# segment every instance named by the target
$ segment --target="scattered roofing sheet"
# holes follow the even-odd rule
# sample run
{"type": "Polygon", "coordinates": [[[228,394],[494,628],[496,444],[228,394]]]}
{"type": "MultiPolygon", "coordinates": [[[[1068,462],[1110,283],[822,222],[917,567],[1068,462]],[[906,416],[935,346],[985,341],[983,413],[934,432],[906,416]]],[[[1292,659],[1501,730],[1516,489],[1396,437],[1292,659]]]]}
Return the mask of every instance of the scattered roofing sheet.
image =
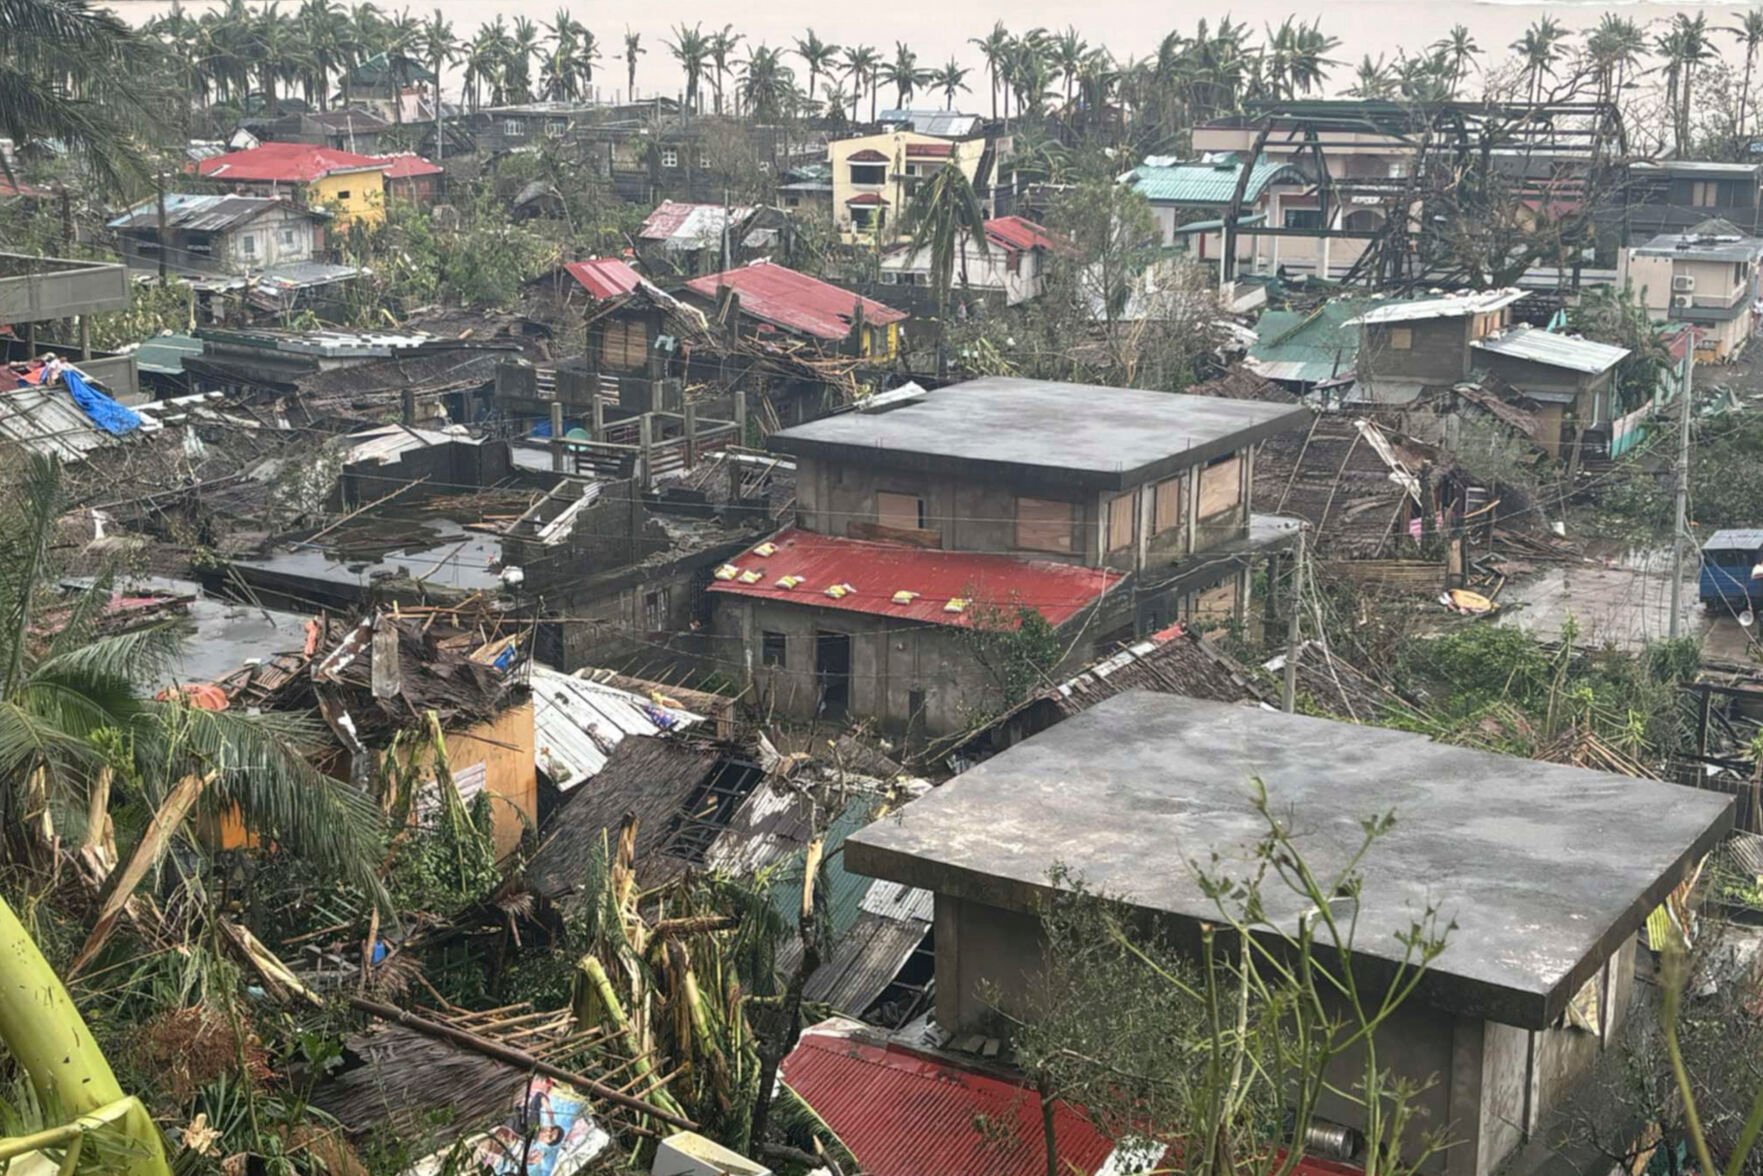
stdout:
{"type": "Polygon", "coordinates": [[[293,142],[267,142],[257,147],[200,160],[194,166],[198,174],[212,179],[250,182],[306,183],[336,172],[367,171],[384,171],[388,165],[381,159],[310,144],[293,142]]]}
{"type": "MultiPolygon", "coordinates": [[[[1231,161],[1219,163],[1194,162],[1163,166],[1142,165],[1127,173],[1124,181],[1151,202],[1196,205],[1226,205],[1232,200],[1243,166],[1239,163],[1231,161]]],[[[1257,162],[1249,173],[1244,195],[1246,201],[1255,202],[1269,185],[1276,183],[1309,184],[1302,173],[1288,164],[1264,159],[1257,162]]]]}
{"type": "Polygon", "coordinates": [[[641,277],[629,264],[618,258],[595,258],[563,264],[563,269],[572,279],[596,299],[611,299],[631,292],[641,283],[641,277]]]}
{"type": "Polygon", "coordinates": [[[852,331],[854,314],[859,306],[865,321],[875,326],[901,322],[909,316],[883,304],[767,260],[760,260],[739,268],[700,277],[688,283],[688,288],[704,298],[715,299],[721,286],[731,288],[739,294],[741,313],[789,330],[829,341],[841,341],[852,331]]]}
{"type": "Polygon", "coordinates": [[[474,437],[458,425],[458,433],[403,425],[391,425],[350,434],[347,439],[349,446],[345,459],[347,465],[371,462],[379,464],[395,464],[403,454],[440,445],[458,444],[475,447],[484,445],[483,439],[474,437]]]}
{"type": "Polygon", "coordinates": [[[1342,328],[1364,310],[1368,303],[1354,299],[1338,299],[1323,303],[1312,311],[1268,310],[1261,315],[1255,326],[1257,341],[1249,349],[1245,364],[1266,379],[1298,383],[1314,384],[1354,372],[1360,342],[1358,330],[1342,328]]]}
{"type": "MultiPolygon", "coordinates": [[[[1220,855],[1214,870],[1240,876],[1253,869],[1252,847],[1267,828],[1253,805],[1257,780],[1281,818],[1300,830],[1308,864],[1320,877],[1332,876],[1363,843],[1363,819],[1395,809],[1400,818],[1360,862],[1364,897],[1356,912],[1355,964],[1373,979],[1404,960],[1400,936],[1428,908],[1456,925],[1420,980],[1416,995],[1436,1007],[1531,1029],[1544,1028],[1732,823],[1732,799],[1721,794],[1435,743],[1415,734],[1134,690],[1107,701],[1000,754],[845,841],[848,868],[957,897],[1029,911],[1046,894],[1052,867],[1066,864],[1090,886],[1180,925],[1219,918],[1190,863],[1220,855]]],[[[1276,885],[1261,893],[1269,921],[1290,930],[1309,903],[1276,885]]]]}
{"type": "MultiPolygon", "coordinates": [[[[271,197],[177,193],[164,196],[166,227],[196,232],[222,232],[246,223],[274,209],[285,208],[303,215],[312,215],[296,209],[287,200],[271,197]]],[[[146,228],[156,229],[159,222],[158,198],[149,198],[109,221],[107,227],[119,230],[146,228]]]]}
{"type": "Polygon", "coordinates": [[[599,773],[615,747],[628,735],[656,735],[702,723],[704,717],[682,709],[665,706],[635,693],[536,664],[531,667],[530,685],[534,704],[535,760],[560,791],[567,791],[599,773]]]}
{"type": "Polygon", "coordinates": [[[777,550],[765,557],[751,549],[730,561],[738,576],[713,580],[708,589],[713,592],[932,624],[966,626],[982,606],[1011,612],[1018,606],[1033,608],[1052,625],[1061,625],[1104,594],[1122,575],[1104,570],[998,554],[953,552],[893,543],[853,540],[789,528],[766,542],[777,550]],[[753,583],[742,582],[737,573],[758,573],[753,583]],[[793,587],[784,587],[784,580],[800,577],[793,587]]]}
{"type": "Polygon", "coordinates": [[[637,234],[641,240],[666,242],[667,248],[677,250],[696,250],[719,245],[725,228],[732,231],[754,212],[753,206],[727,206],[722,204],[677,202],[666,199],[644,220],[637,234]]]}
{"type": "Polygon", "coordinates": [[[1175,472],[1269,436],[1309,424],[1309,410],[1296,405],[1005,377],[984,377],[938,389],[881,413],[845,412],[775,433],[768,442],[771,449],[803,456],[859,461],[879,453],[890,466],[942,471],[953,469],[984,471],[988,476],[1055,477],[1066,483],[1120,489],[1175,472]]]}
{"type": "Polygon", "coordinates": [[[1493,354],[1588,374],[1600,374],[1610,370],[1631,353],[1628,349],[1594,341],[1551,332],[1528,325],[1520,325],[1508,331],[1473,341],[1472,348],[1493,354]]]}
{"type": "Polygon", "coordinates": [[[1418,300],[1409,300],[1375,306],[1343,325],[1350,327],[1369,324],[1399,323],[1489,313],[1506,307],[1526,297],[1526,292],[1515,288],[1463,293],[1418,300]]]}
{"type": "Polygon", "coordinates": [[[124,436],[118,436],[98,427],[76,402],[66,387],[58,383],[48,386],[25,386],[0,393],[0,445],[9,442],[35,453],[54,456],[65,462],[80,462],[93,450],[116,444],[129,443],[135,438],[163,427],[157,419],[143,414],[141,427],[124,436]]]}

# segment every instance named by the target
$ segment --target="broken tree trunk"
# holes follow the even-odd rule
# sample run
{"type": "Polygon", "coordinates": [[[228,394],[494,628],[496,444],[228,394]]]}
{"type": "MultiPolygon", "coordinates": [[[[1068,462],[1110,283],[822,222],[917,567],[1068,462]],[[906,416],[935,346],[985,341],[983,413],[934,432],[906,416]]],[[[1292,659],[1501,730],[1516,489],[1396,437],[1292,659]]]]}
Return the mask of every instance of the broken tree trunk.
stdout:
{"type": "Polygon", "coordinates": [[[819,948],[814,915],[814,888],[824,849],[824,839],[817,837],[806,846],[804,858],[804,874],[798,922],[798,932],[802,946],[801,956],[786,992],[781,1011],[781,1031],[762,1045],[760,1078],[752,1119],[750,1137],[755,1147],[764,1144],[773,1093],[782,1059],[794,1049],[800,1037],[800,1013],[806,982],[820,966],[819,948]]]}
{"type": "Polygon", "coordinates": [[[101,948],[113,930],[117,919],[126,909],[136,889],[151,869],[161,858],[213,775],[199,775],[192,773],[181,778],[160,806],[122,869],[113,875],[111,888],[101,907],[92,931],[67,970],[69,977],[76,975],[101,948]]]}

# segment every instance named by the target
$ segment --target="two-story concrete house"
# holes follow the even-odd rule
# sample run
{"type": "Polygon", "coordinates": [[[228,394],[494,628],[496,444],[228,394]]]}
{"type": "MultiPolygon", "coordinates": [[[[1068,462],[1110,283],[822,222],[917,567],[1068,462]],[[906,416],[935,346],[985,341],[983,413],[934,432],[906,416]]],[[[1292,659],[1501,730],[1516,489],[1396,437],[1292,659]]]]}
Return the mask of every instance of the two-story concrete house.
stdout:
{"type": "Polygon", "coordinates": [[[284,198],[203,194],[167,194],[163,199],[163,220],[158,198],[145,199],[108,223],[126,263],[138,268],[157,267],[162,259],[170,272],[209,274],[257,273],[268,267],[313,259],[322,247],[325,218],[284,198]]]}
{"type": "Polygon", "coordinates": [[[1690,323],[1698,330],[1697,359],[1721,363],[1739,354],[1753,333],[1763,255],[1763,238],[1743,235],[1726,222],[1706,222],[1687,233],[1660,234],[1644,244],[1620,251],[1619,279],[1655,321],[1690,323]]]}
{"type": "Polygon", "coordinates": [[[984,378],[928,392],[881,398],[873,410],[849,412],[776,433],[768,444],[797,462],[795,525],[727,563],[710,586],[719,655],[752,681],[763,705],[787,715],[850,714],[872,717],[887,728],[925,734],[955,731],[998,703],[1000,684],[975,647],[974,630],[1015,629],[1027,608],[1058,632],[1074,663],[1179,619],[1222,620],[1245,608],[1255,557],[1290,546],[1296,523],[1249,511],[1255,449],[1264,437],[1304,426],[1310,410],[1293,405],[1005,378],[984,378]]]}
{"type": "Polygon", "coordinates": [[[27,362],[41,359],[48,351],[72,362],[90,378],[101,382],[116,399],[132,404],[139,399],[139,379],[135,356],[131,353],[116,355],[91,348],[90,315],[128,308],[131,288],[126,267],[114,263],[0,253],[0,358],[7,362],[27,362]],[[38,326],[57,320],[77,322],[80,342],[76,349],[40,337],[38,326]]]}
{"type": "MultiPolygon", "coordinates": [[[[1040,296],[1049,259],[1056,254],[1071,254],[1071,246],[1041,226],[1018,215],[985,220],[983,240],[976,242],[964,236],[959,242],[953,275],[960,291],[986,293],[1013,306],[1040,296]]],[[[890,251],[879,261],[880,284],[928,288],[932,283],[933,270],[930,246],[907,244],[890,251]]]]}
{"type": "MultiPolygon", "coordinates": [[[[935,1020],[945,1034],[1009,1033],[1009,1018],[1032,1019],[1045,999],[1046,940],[1040,916],[1060,870],[1133,909],[1124,923],[1199,959],[1202,928],[1226,925],[1221,905],[1241,917],[1241,897],[1207,891],[1200,871],[1244,882],[1257,870],[1255,846],[1269,828],[1256,807],[1256,783],[1323,885],[1351,865],[1359,884],[1332,896],[1337,923],[1353,925],[1340,945],[1317,923],[1313,902],[1281,884],[1277,867],[1260,886],[1263,941],[1287,944],[1305,921],[1316,930],[1318,967],[1351,971],[1363,999],[1376,1007],[1405,965],[1415,989],[1375,1035],[1378,1064],[1417,1093],[1401,1147],[1413,1148],[1422,1132],[1440,1132],[1447,1145],[1416,1161],[1438,1176],[1486,1176],[1493,1172],[1608,1171],[1610,1155],[1571,1155],[1571,1098],[1600,1064],[1619,1069],[1630,1012],[1649,986],[1637,983],[1638,931],[1732,823],[1732,799],[1719,793],[1434,743],[1419,735],[1214,701],[1130,690],[1010,748],[844,841],[846,869],[934,893],[935,1020]],[[1445,946],[1416,976],[1401,937],[1435,910],[1445,946]],[[1389,813],[1396,821],[1355,863],[1367,820],[1389,813]]],[[[1356,1132],[1365,1129],[1362,1052],[1336,1057],[1317,1115],[1356,1132]]],[[[1179,1138],[1186,1124],[1156,1125],[1179,1138]]]]}

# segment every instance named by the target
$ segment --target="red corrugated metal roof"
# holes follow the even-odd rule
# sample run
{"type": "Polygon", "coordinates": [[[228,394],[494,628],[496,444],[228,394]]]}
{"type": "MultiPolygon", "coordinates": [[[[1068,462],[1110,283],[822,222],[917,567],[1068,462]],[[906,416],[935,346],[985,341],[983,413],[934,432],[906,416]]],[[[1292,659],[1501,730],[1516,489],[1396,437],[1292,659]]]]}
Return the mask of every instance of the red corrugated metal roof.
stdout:
{"type": "Polygon", "coordinates": [[[874,163],[878,162],[885,163],[889,161],[889,157],[880,151],[873,149],[863,149],[847,157],[847,163],[874,163]]]}
{"type": "MultiPolygon", "coordinates": [[[[782,1079],[826,1122],[869,1176],[1046,1176],[1039,1095],[1033,1089],[961,1068],[894,1045],[883,1046],[837,1032],[811,1028],[782,1064],[782,1079]]],[[[1104,1164],[1114,1147],[1083,1114],[1060,1102],[1053,1111],[1059,1172],[1089,1175],[1104,1164]]]]}
{"type": "Polygon", "coordinates": [[[564,264],[563,268],[575,281],[597,299],[607,299],[620,296],[634,290],[640,282],[640,277],[630,265],[620,259],[610,258],[596,258],[564,264]]]}
{"type": "Polygon", "coordinates": [[[371,157],[376,162],[381,162],[389,165],[384,173],[388,179],[403,179],[442,174],[444,169],[440,166],[413,152],[403,152],[371,157]]]}
{"type": "Polygon", "coordinates": [[[302,143],[268,142],[255,148],[223,154],[199,161],[196,165],[197,174],[223,180],[295,183],[311,182],[333,172],[370,169],[383,170],[387,165],[383,160],[325,147],[302,143]]]}
{"type": "Polygon", "coordinates": [[[701,296],[714,299],[720,286],[727,286],[739,292],[741,312],[777,326],[826,340],[843,340],[850,332],[854,307],[861,304],[866,322],[880,326],[905,320],[908,315],[896,309],[763,259],[735,269],[694,279],[686,287],[701,296]]]}
{"type": "Polygon", "coordinates": [[[987,220],[984,225],[987,236],[1007,248],[1022,250],[1041,248],[1061,252],[1070,250],[1069,245],[1039,225],[1020,216],[1005,216],[987,220]]]}
{"type": "Polygon", "coordinates": [[[871,206],[876,205],[885,205],[889,202],[881,195],[874,193],[861,193],[851,197],[846,201],[847,205],[871,206]]]}
{"type": "Polygon", "coordinates": [[[903,544],[838,538],[791,528],[768,540],[777,550],[765,557],[750,549],[729,562],[740,572],[758,572],[758,580],[714,579],[711,591],[928,623],[969,625],[975,608],[987,605],[1013,611],[1016,606],[1034,607],[1050,624],[1060,625],[1106,592],[1121,577],[1116,573],[1074,565],[995,554],[942,551],[903,544]],[[974,602],[962,611],[947,611],[949,601],[958,598],[974,602]],[[779,585],[780,578],[802,577],[793,588],[779,585]],[[834,585],[850,589],[836,598],[826,593],[834,585]],[[915,593],[908,602],[895,603],[895,593],[915,593]]]}
{"type": "MultiPolygon", "coordinates": [[[[1041,1176],[1047,1171],[1039,1094],[1029,1086],[883,1041],[874,1030],[836,1020],[808,1029],[781,1066],[781,1078],[826,1124],[853,1155],[867,1176],[1041,1176]]],[[[1079,1107],[1056,1101],[1053,1114],[1057,1169],[1064,1176],[1092,1176],[1105,1166],[1116,1147],[1079,1107]]],[[[1364,1176],[1359,1167],[1305,1156],[1295,1166],[1294,1176],[1364,1176]]]]}
{"type": "Polygon", "coordinates": [[[954,145],[948,142],[937,142],[935,143],[910,143],[906,145],[906,156],[946,157],[951,155],[954,145]]]}

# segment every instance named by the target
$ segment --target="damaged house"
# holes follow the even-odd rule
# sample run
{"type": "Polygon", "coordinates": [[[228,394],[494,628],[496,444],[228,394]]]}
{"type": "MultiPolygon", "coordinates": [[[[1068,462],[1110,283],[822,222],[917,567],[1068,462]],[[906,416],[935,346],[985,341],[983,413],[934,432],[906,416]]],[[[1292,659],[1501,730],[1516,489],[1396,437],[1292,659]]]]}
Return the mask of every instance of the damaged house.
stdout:
{"type": "Polygon", "coordinates": [[[308,754],[328,774],[367,786],[400,753],[399,773],[416,780],[413,820],[434,803],[444,757],[446,774],[466,805],[486,797],[496,855],[510,855],[535,825],[537,781],[534,751],[534,715],[519,637],[499,635],[485,618],[448,609],[373,613],[354,625],[323,616],[308,623],[306,646],[243,667],[217,683],[230,708],[318,714],[333,738],[308,754]],[[442,738],[437,749],[428,723],[433,714],[442,738]]]}
{"type": "Polygon", "coordinates": [[[909,735],[957,731],[1002,700],[975,634],[1015,630],[1030,611],[1056,633],[1074,663],[1178,619],[1221,618],[1244,614],[1254,559],[1292,543],[1294,521],[1252,514],[1248,505],[1257,448],[1269,437],[1304,426],[1309,410],[1286,404],[989,377],[937,390],[878,397],[869,410],[848,412],[775,434],[769,445],[797,462],[795,524],[720,566],[710,589],[720,665],[749,683],[760,711],[803,718],[861,715],[909,735]]]}
{"type": "MultiPolygon", "coordinates": [[[[1400,1147],[1416,1147],[1422,1132],[1448,1130],[1453,1146],[1415,1154],[1423,1173],[1487,1176],[1532,1140],[1550,1150],[1554,1117],[1607,1052],[1621,1050],[1637,982],[1638,932],[1669,893],[1720,840],[1731,822],[1732,798],[1717,793],[1433,743],[1418,735],[1196,699],[1128,691],[1015,746],[845,840],[845,859],[852,870],[934,892],[936,1021],[944,1034],[999,1032],[1006,1016],[1033,1017],[1045,945],[1039,911],[1062,865],[1097,892],[1117,895],[1177,950],[1198,953],[1202,928],[1219,922],[1218,906],[1188,863],[1216,857],[1216,870],[1240,880],[1257,869],[1252,844],[1266,829],[1251,781],[1262,781],[1270,807],[1299,830],[1306,860],[1322,879],[1334,876],[1363,843],[1365,818],[1396,808],[1401,818],[1365,853],[1345,961],[1364,991],[1382,993],[1408,957],[1400,937],[1429,908],[1448,926],[1443,949],[1418,977],[1412,997],[1378,1031],[1378,1058],[1419,1093],[1400,1147]]],[[[1270,934],[1293,934],[1310,901],[1270,881],[1261,891],[1270,934]]],[[[1329,1092],[1316,1107],[1321,1118],[1354,1132],[1365,1128],[1358,1099],[1329,1092]]],[[[1363,1071],[1361,1056],[1338,1056],[1334,1081],[1347,1090],[1363,1071]]]]}

